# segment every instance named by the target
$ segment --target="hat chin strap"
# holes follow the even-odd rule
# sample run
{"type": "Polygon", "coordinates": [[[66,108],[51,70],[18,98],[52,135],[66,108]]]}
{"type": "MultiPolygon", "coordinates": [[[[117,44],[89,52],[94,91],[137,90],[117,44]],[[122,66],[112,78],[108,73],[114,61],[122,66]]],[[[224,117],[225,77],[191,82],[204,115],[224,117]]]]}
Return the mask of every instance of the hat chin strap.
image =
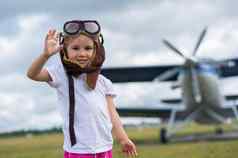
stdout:
{"type": "Polygon", "coordinates": [[[97,80],[100,73],[100,70],[97,70],[91,73],[87,73],[86,77],[86,81],[88,88],[88,89],[92,90],[95,89],[97,80]]]}
{"type": "Polygon", "coordinates": [[[64,61],[67,61],[70,65],[70,63],[73,64],[77,65],[80,69],[85,69],[83,68],[89,67],[89,66],[91,62],[89,62],[85,65],[86,64],[80,64],[79,62],[68,59],[64,56],[64,61]]]}
{"type": "Polygon", "coordinates": [[[71,75],[76,77],[83,73],[87,73],[86,78],[87,87],[92,90],[93,89],[96,87],[96,82],[98,78],[98,76],[100,72],[100,68],[95,68],[91,65],[93,60],[94,60],[96,53],[96,51],[94,51],[93,55],[90,59],[90,60],[87,65],[82,65],[76,62],[71,60],[66,57],[65,53],[61,54],[62,55],[61,58],[64,66],[68,75],[71,75]]]}

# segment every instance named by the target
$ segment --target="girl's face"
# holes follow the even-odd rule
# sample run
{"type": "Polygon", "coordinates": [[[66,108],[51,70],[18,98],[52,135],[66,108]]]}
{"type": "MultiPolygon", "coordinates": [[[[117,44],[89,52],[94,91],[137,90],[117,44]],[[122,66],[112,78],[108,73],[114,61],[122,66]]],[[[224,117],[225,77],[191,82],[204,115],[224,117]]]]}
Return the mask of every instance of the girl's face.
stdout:
{"type": "Polygon", "coordinates": [[[92,39],[84,35],[80,35],[76,37],[72,39],[71,39],[67,47],[67,50],[68,58],[72,61],[76,63],[81,67],[84,68],[89,63],[91,58],[92,58],[94,51],[94,43],[92,39]]]}

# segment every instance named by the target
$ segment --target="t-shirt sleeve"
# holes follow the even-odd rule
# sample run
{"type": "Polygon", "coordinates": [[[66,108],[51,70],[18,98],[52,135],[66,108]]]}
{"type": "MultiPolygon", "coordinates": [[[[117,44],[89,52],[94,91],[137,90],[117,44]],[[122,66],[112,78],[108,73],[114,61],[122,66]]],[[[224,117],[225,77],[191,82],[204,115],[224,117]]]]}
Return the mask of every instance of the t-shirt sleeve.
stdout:
{"type": "Polygon", "coordinates": [[[112,83],[111,80],[108,79],[104,77],[105,89],[105,94],[109,96],[112,96],[113,98],[117,96],[117,93],[116,93],[112,83]]]}
{"type": "Polygon", "coordinates": [[[60,81],[59,78],[60,80],[60,75],[59,66],[58,66],[53,65],[49,66],[45,68],[48,72],[52,80],[53,81],[49,81],[47,82],[51,87],[56,88],[59,86],[60,81]]]}

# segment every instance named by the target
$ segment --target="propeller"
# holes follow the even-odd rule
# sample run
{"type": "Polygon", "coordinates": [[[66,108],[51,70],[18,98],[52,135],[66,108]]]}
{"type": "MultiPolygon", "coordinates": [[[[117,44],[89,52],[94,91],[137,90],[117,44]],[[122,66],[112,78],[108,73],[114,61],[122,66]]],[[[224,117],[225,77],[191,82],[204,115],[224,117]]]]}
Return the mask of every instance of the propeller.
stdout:
{"type": "Polygon", "coordinates": [[[187,64],[189,62],[193,64],[197,63],[197,59],[192,56],[190,57],[184,54],[180,51],[168,41],[164,39],[163,38],[163,43],[169,48],[175,52],[184,59],[185,59],[187,64]]]}
{"type": "Polygon", "coordinates": [[[202,31],[200,35],[197,43],[192,54],[192,56],[195,56],[198,49],[205,36],[207,31],[207,27],[205,27],[203,31],[202,31]]]}
{"type": "Polygon", "coordinates": [[[180,51],[175,47],[168,41],[164,39],[163,42],[166,46],[175,52],[182,57],[186,59],[188,58],[180,51]]]}
{"type": "MultiPolygon", "coordinates": [[[[201,32],[197,42],[194,49],[192,53],[189,57],[185,55],[168,41],[164,39],[163,38],[163,43],[170,49],[172,50],[177,54],[185,59],[185,62],[184,67],[190,71],[191,73],[192,83],[192,91],[194,99],[196,103],[200,103],[202,100],[202,98],[198,76],[196,68],[195,68],[199,63],[195,56],[202,42],[203,41],[207,31],[207,27],[205,27],[202,32],[201,32]]],[[[179,70],[175,68],[171,70],[169,70],[156,77],[156,80],[158,80],[162,81],[167,79],[179,72],[179,70]]]]}

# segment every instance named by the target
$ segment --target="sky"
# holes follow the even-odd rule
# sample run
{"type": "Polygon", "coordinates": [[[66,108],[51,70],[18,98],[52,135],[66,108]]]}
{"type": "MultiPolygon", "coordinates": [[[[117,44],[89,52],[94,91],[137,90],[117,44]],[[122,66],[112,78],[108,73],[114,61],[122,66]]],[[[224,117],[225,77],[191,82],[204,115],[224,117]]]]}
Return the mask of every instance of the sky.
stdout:
{"type": "MultiPolygon", "coordinates": [[[[225,0],[163,0],[154,1],[150,0],[143,1],[135,0],[106,1],[89,0],[85,1],[79,0],[64,1],[46,0],[37,1],[23,0],[21,1],[13,0],[1,2],[0,9],[0,79],[0,132],[2,132],[25,129],[41,129],[50,128],[61,124],[61,119],[58,112],[56,93],[45,83],[39,83],[31,80],[26,77],[26,72],[33,60],[41,54],[43,50],[44,37],[49,29],[56,29],[62,32],[62,26],[65,21],[75,19],[79,19],[83,20],[92,19],[98,20],[101,25],[105,42],[106,54],[106,60],[103,66],[105,67],[158,65],[171,64],[183,64],[183,59],[166,48],[161,41],[165,39],[170,41],[186,54],[189,55],[193,49],[200,33],[204,27],[208,27],[208,32],[197,54],[198,57],[208,57],[217,60],[238,57],[238,17],[237,8],[238,2],[234,0],[229,1],[225,0]]],[[[140,84],[132,84],[114,85],[118,94],[115,100],[118,107],[123,106],[159,106],[160,98],[171,96],[180,96],[180,90],[170,91],[170,83],[142,83],[140,84]]],[[[222,82],[221,87],[228,93],[237,93],[236,77],[222,82]]],[[[47,62],[48,65],[52,64],[58,59],[57,54],[47,62]]]]}

